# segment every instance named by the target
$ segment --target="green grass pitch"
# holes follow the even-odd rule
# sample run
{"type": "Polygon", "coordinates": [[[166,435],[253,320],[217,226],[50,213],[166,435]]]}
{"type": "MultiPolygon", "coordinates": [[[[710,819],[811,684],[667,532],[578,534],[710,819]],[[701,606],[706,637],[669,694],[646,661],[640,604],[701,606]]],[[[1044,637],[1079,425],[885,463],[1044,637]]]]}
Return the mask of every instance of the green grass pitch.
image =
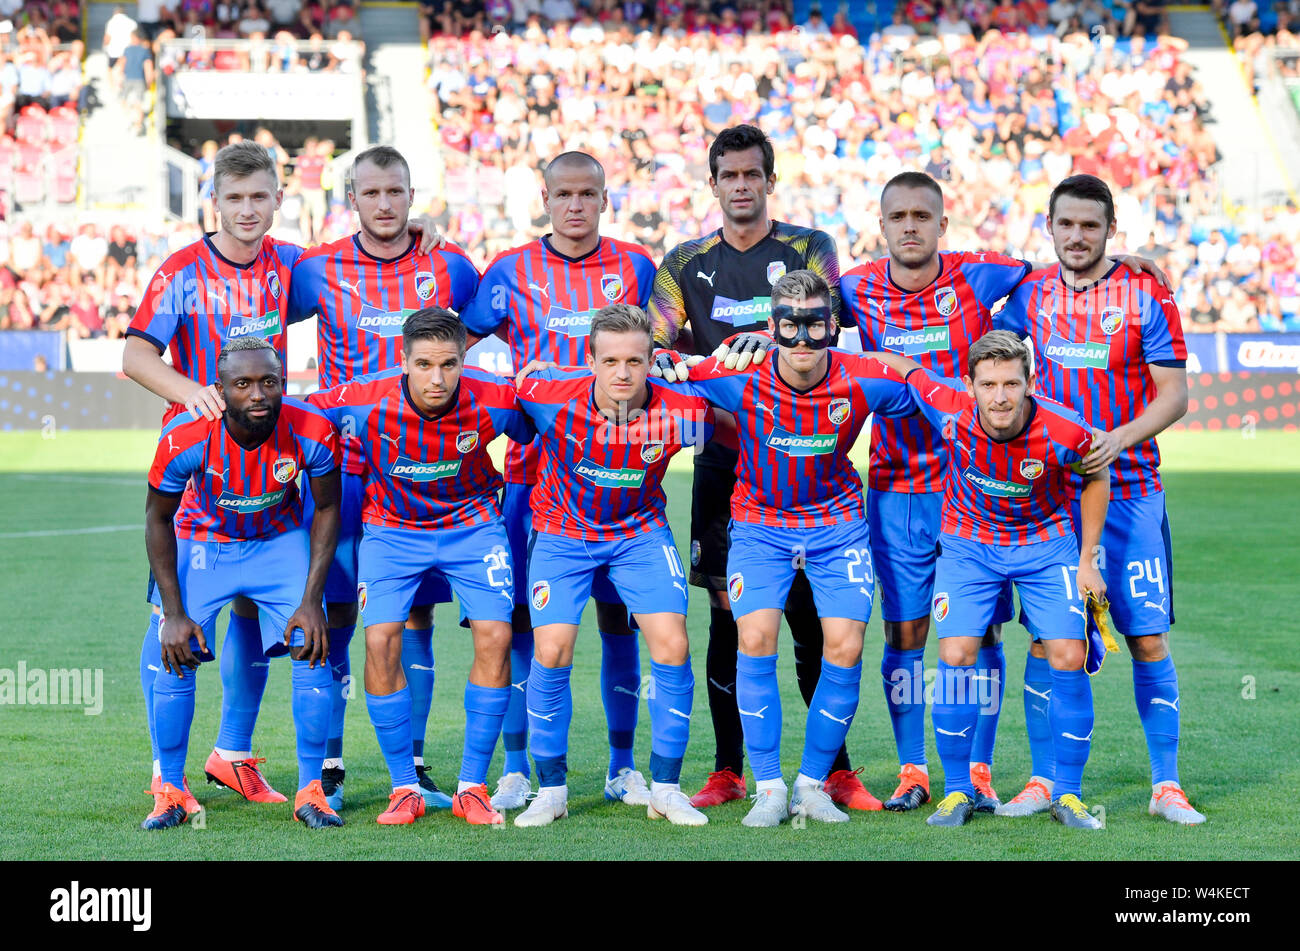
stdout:
{"type": "MultiPolygon", "coordinates": [[[[1300,848],[1300,762],[1293,751],[1300,714],[1300,659],[1294,649],[1297,554],[1294,538],[1300,441],[1286,433],[1173,433],[1162,439],[1172,531],[1178,624],[1171,639],[1182,685],[1182,782],[1209,822],[1191,830],[1149,818],[1147,753],[1133,704],[1129,661],[1113,655],[1094,682],[1098,723],[1084,787],[1088,804],[1105,808],[1107,829],[1097,834],[1070,833],[1043,816],[1020,820],[979,816],[962,831],[935,830],[923,824],[932,807],[907,815],[855,813],[849,825],[749,830],[740,826],[746,803],[711,809],[709,826],[692,830],[647,821],[642,810],[604,802],[605,730],[598,689],[598,638],[588,609],[575,662],[569,818],[546,829],[471,828],[446,813],[429,814],[413,827],[381,828],[373,820],[386,803],[387,778],[363,704],[355,702],[346,721],[347,798],[341,830],[313,833],[291,821],[290,806],[252,805],[203,782],[202,765],[216,732],[221,687],[216,669],[202,670],[188,768],[193,790],[206,808],[206,826],[147,835],[136,827],[148,811],[148,751],[136,664],[147,613],[142,598],[147,570],[141,529],[151,433],[3,434],[0,442],[0,669],[103,668],[103,711],[95,717],[71,706],[0,706],[0,854],[17,859],[233,859],[316,858],[499,859],[954,859],[1292,859],[1300,848]]],[[[454,785],[463,740],[462,690],[469,663],[468,638],[443,605],[435,633],[438,676],[425,756],[443,787],[454,785]]],[[[878,676],[882,628],[875,618],[868,630],[862,699],[848,745],[868,787],[882,798],[894,788],[896,763],[878,676]]],[[[1006,798],[1018,791],[1030,769],[1020,696],[1026,634],[1012,624],[1007,631],[1008,683],[994,769],[995,786],[1006,798]]],[[[269,781],[291,797],[296,781],[287,660],[274,663],[255,739],[269,781]]],[[[693,734],[682,781],[693,792],[712,765],[712,740],[703,675],[708,611],[702,592],[692,591],[689,623],[697,685],[693,734]]],[[[788,641],[782,641],[783,763],[791,773],[798,763],[805,711],[796,690],[788,641]]],[[[670,516],[679,544],[688,540],[689,475],[679,466],[669,476],[670,516]]],[[[644,707],[637,736],[638,763],[647,769],[650,727],[644,707]]],[[[937,791],[942,778],[930,733],[930,758],[937,791]]],[[[359,637],[353,643],[353,665],[359,672],[364,652],[359,637]]]]}

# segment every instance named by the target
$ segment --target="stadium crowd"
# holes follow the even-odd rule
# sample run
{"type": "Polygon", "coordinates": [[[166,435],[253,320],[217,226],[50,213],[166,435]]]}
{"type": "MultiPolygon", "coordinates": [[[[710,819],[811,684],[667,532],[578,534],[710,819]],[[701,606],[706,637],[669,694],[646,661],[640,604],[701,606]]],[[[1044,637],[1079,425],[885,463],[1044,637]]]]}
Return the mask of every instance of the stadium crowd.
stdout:
{"type": "MultiPolygon", "coordinates": [[[[788,2],[742,2],[716,12],[672,3],[425,3],[430,55],[428,82],[443,175],[428,212],[482,269],[497,254],[545,231],[540,169],[565,149],[584,149],[602,158],[611,196],[605,232],[646,246],[657,259],[673,244],[719,227],[719,212],[707,184],[707,148],[717,129],[753,120],[777,145],[775,217],[824,229],[835,237],[844,267],[884,254],[876,209],[883,182],[905,168],[921,168],[945,183],[949,220],[946,247],[993,246],[1033,261],[1052,258],[1042,221],[1050,187],[1073,172],[1097,173],[1116,188],[1120,232],[1111,247],[1151,256],[1170,272],[1187,331],[1300,330],[1300,217],[1293,208],[1264,215],[1257,234],[1205,227],[1220,213],[1215,151],[1204,92],[1181,56],[1187,44],[1176,37],[1089,38],[1093,26],[1122,31],[1128,18],[1088,0],[1009,4],[916,2],[898,7],[894,24],[860,44],[842,14],[790,30],[788,2]]],[[[49,327],[84,336],[121,334],[124,310],[166,251],[192,239],[193,225],[136,234],[86,224],[73,236],[52,226],[39,238],[28,224],[12,224],[0,248],[0,328],[49,327]]],[[[308,244],[352,232],[341,176],[332,168],[335,142],[310,140],[290,154],[265,127],[253,136],[274,155],[286,192],[275,236],[308,244]]],[[[229,36],[264,34],[244,28],[257,5],[153,2],[105,36],[121,58],[135,30],[152,37],[158,68],[248,68],[211,51],[168,60],[161,44],[193,22],[229,36]]],[[[335,35],[319,55],[270,55],[268,68],[344,69],[342,43],[361,56],[350,5],[286,0],[262,11],[278,30],[268,49],[292,36],[335,35]]],[[[30,25],[0,35],[0,78],[15,74],[14,60],[54,47],[40,5],[30,5],[30,25]]],[[[200,152],[202,227],[217,227],[210,193],[215,140],[200,152]]]]}

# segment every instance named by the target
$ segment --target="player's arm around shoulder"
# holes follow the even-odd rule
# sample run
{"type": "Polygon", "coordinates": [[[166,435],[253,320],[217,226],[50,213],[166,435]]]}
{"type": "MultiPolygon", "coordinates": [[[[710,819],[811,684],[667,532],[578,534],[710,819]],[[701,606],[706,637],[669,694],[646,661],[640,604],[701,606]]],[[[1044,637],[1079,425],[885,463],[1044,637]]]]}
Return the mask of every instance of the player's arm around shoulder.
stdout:
{"type": "Polygon", "coordinates": [[[895,354],[876,352],[852,354],[840,351],[834,351],[853,377],[866,400],[869,411],[892,417],[905,417],[915,414],[918,408],[914,390],[907,383],[908,374],[922,368],[910,359],[895,354]]]}
{"type": "Polygon", "coordinates": [[[520,444],[529,445],[537,435],[536,428],[528,414],[525,404],[520,398],[516,380],[476,368],[466,368],[463,372],[472,380],[491,421],[492,433],[483,434],[491,438],[498,434],[503,435],[520,444]]]}

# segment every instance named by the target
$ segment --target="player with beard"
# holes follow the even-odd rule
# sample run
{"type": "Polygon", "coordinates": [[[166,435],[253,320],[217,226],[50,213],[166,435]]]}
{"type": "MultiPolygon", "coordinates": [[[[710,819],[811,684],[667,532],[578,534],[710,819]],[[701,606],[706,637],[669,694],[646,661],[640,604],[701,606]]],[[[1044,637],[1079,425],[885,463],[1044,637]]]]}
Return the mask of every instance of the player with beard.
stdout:
{"type": "Polygon", "coordinates": [[[258,606],[263,658],[292,654],[293,714],[297,738],[300,788],[294,804],[294,818],[316,829],[344,824],[327,803],[319,779],[329,717],[328,643],[320,598],[338,529],[338,448],[332,424],[314,408],[281,397],[282,366],[271,342],[251,336],[229,343],[220,353],[215,391],[227,407],[216,420],[179,414],[163,429],[149,480],[146,538],[150,566],[155,578],[154,602],[160,609],[160,667],[153,682],[154,736],[162,766],[154,810],[141,826],[146,829],[172,828],[189,818],[184,795],[184,766],[195,700],[196,670],[201,660],[214,660],[207,647],[219,611],[239,595],[258,606]],[[296,481],[305,472],[312,486],[317,507],[308,536],[296,481]]]}

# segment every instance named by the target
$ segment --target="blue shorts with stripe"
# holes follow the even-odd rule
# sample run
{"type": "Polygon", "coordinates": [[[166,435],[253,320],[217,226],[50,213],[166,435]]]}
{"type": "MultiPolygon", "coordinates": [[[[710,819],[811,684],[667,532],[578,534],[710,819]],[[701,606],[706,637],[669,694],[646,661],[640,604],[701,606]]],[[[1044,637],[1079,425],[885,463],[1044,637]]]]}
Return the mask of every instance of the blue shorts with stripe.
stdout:
{"type": "MultiPolygon", "coordinates": [[[[288,653],[284,640],[285,629],[290,618],[301,602],[310,560],[310,540],[305,527],[258,539],[224,542],[177,539],[177,574],[185,613],[204,631],[210,650],[198,656],[203,661],[214,660],[215,623],[221,610],[240,594],[256,604],[264,653],[270,658],[288,653]]],[[[151,603],[161,608],[161,600],[155,583],[151,591],[151,603]]],[[[302,644],[302,631],[296,631],[293,644],[302,644]]],[[[198,655],[198,643],[194,638],[191,647],[198,655]]]]}
{"type": "Polygon", "coordinates": [[[992,623],[1010,581],[1020,597],[1021,621],[1035,639],[1084,639],[1085,617],[1075,582],[1079,559],[1078,543],[1072,535],[1026,545],[988,545],[945,533],[941,535],[931,612],[938,637],[965,636],[982,637],[988,625],[992,623]]]}
{"type": "MultiPolygon", "coordinates": [[[[505,483],[502,496],[502,513],[510,543],[511,563],[519,568],[515,575],[514,604],[527,605],[530,601],[528,586],[528,547],[532,533],[530,498],[533,486],[514,483],[505,483]]],[[[591,596],[603,603],[618,604],[622,602],[604,569],[598,571],[593,580],[591,596]]]]}
{"type": "Polygon", "coordinates": [[[359,549],[358,601],[365,626],[405,621],[419,594],[427,591],[431,577],[446,577],[459,602],[462,615],[468,619],[510,621],[513,608],[513,580],[508,541],[503,523],[497,519],[463,527],[423,530],[366,525],[359,549]]]}
{"type": "Polygon", "coordinates": [[[534,533],[530,545],[528,567],[530,611],[534,627],[554,623],[578,624],[588,599],[593,595],[593,582],[603,573],[631,615],[667,612],[685,614],[687,609],[687,582],[684,567],[671,532],[667,527],[660,527],[629,538],[604,541],[589,541],[545,533],[534,533]]]}
{"type": "MultiPolygon", "coordinates": [[[[902,622],[924,617],[932,611],[931,595],[935,584],[936,552],[941,530],[943,493],[910,493],[868,489],[866,496],[873,558],[880,595],[882,616],[885,621],[902,622]]],[[[1005,623],[1014,617],[1012,594],[1008,584],[999,599],[991,624],[1005,623]]]]}
{"type": "MultiPolygon", "coordinates": [[[[1164,492],[1149,495],[1110,501],[1101,541],[1103,554],[1099,569],[1106,584],[1111,616],[1118,631],[1127,636],[1159,635],[1168,632],[1174,622],[1174,605],[1172,579],[1171,541],[1164,492]]],[[[1081,528],[1078,498],[1071,509],[1077,534],[1081,528]]]]}
{"type": "Polygon", "coordinates": [[[729,528],[728,589],[733,614],[738,618],[759,609],[783,609],[796,573],[802,567],[810,583],[819,617],[847,618],[866,622],[870,618],[875,581],[867,521],[860,520],[808,529],[799,529],[732,521],[729,528]]]}

